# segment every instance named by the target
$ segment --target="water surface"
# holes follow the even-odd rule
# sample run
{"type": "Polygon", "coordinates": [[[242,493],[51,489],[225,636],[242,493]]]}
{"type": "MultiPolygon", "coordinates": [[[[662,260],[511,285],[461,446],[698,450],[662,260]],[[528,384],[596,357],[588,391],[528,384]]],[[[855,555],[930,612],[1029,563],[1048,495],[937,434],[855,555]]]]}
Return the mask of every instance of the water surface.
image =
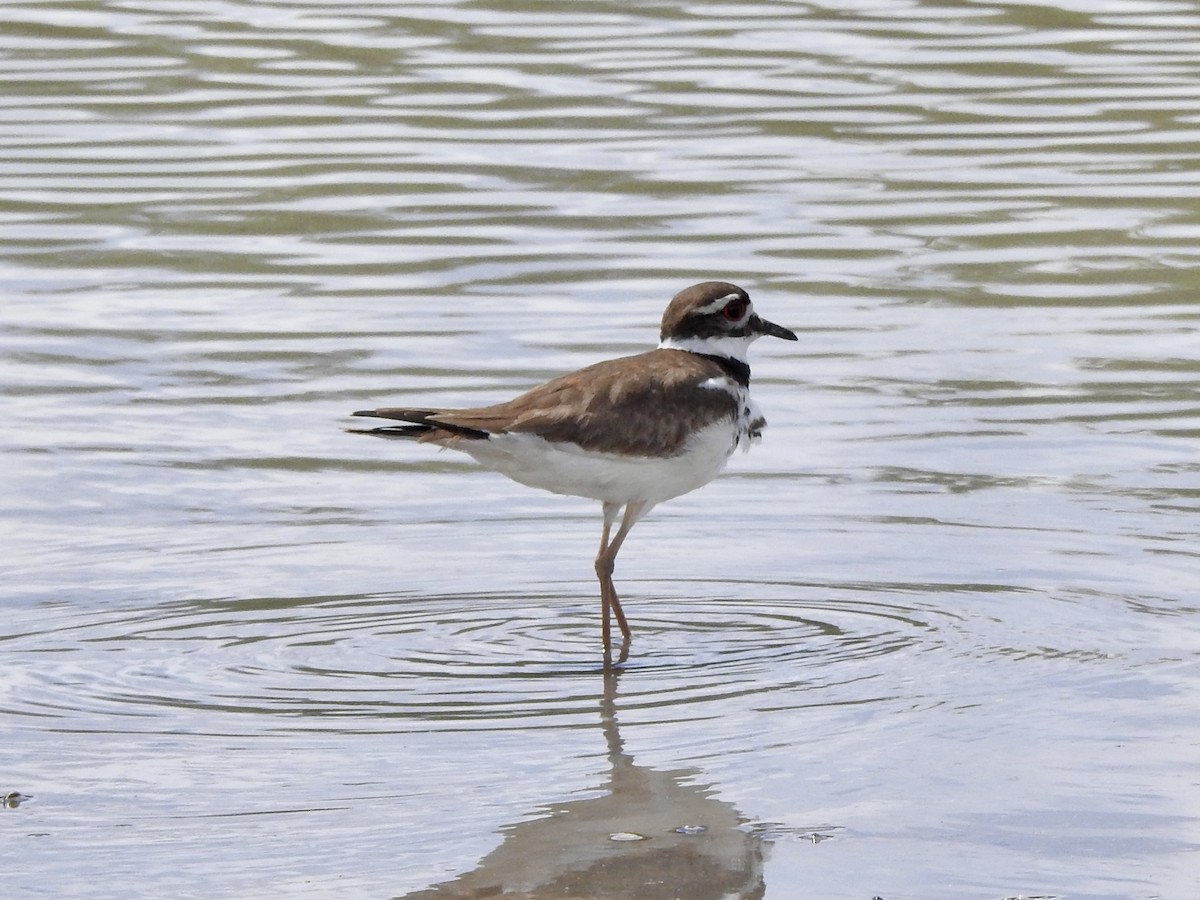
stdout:
{"type": "Polygon", "coordinates": [[[1198,549],[1200,403],[1196,69],[1200,16],[1190,2],[639,3],[99,2],[7,3],[0,12],[0,391],[4,412],[0,790],[6,888],[15,896],[452,897],[502,889],[511,897],[1174,898],[1200,894],[1198,549]],[[594,504],[525,490],[451,455],[343,435],[347,412],[373,404],[486,404],[568,369],[653,345],[663,303],[682,286],[713,277],[744,284],[765,316],[797,330],[801,342],[754,347],[755,393],[771,424],[763,443],[707,488],[656,509],[625,545],[616,574],[636,636],[627,666],[604,677],[592,560],[600,529],[594,504]]]}

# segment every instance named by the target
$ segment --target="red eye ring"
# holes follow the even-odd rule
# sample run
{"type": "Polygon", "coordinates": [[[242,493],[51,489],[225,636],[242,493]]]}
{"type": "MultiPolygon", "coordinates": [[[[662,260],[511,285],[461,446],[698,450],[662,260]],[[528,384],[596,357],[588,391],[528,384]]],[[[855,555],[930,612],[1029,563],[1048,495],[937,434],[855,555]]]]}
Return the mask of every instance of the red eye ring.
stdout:
{"type": "Polygon", "coordinates": [[[747,303],[741,299],[733,299],[726,304],[721,311],[724,318],[732,322],[740,321],[744,317],[747,307],[747,303]]]}

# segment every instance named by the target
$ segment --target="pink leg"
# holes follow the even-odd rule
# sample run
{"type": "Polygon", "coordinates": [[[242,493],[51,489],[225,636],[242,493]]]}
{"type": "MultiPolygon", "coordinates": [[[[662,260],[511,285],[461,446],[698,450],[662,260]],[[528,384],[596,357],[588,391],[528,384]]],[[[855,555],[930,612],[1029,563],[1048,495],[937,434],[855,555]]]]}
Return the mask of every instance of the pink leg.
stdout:
{"type": "Polygon", "coordinates": [[[630,502],[626,506],[620,527],[610,540],[611,527],[620,509],[618,504],[604,503],[604,523],[600,549],[595,561],[595,568],[600,586],[602,609],[602,642],[607,660],[611,650],[611,636],[610,615],[615,614],[622,636],[622,661],[627,656],[631,633],[612,580],[616,557],[626,537],[636,522],[649,508],[645,502],[630,502]]]}

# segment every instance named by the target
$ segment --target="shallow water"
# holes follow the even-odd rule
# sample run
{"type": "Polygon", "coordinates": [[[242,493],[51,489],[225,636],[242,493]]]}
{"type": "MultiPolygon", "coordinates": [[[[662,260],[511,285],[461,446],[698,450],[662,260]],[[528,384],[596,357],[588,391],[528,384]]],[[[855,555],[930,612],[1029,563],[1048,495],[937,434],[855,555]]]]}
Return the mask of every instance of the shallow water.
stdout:
{"type": "Polygon", "coordinates": [[[1199,895],[1200,606],[1196,596],[1200,407],[1195,70],[1200,14],[1186,2],[1043,3],[439,4],[128,1],[6,4],[0,12],[0,395],[3,405],[0,741],[0,858],[12,896],[465,897],[504,887],[510,897],[1173,898],[1199,895]],[[765,316],[797,330],[801,342],[755,345],[755,396],[771,422],[764,441],[711,486],[658,508],[632,533],[616,572],[636,639],[619,675],[602,673],[593,558],[600,520],[593,503],[527,491],[450,454],[344,435],[348,411],[373,404],[485,404],[576,366],[650,346],[667,297],[706,277],[743,283],[765,316]]]}

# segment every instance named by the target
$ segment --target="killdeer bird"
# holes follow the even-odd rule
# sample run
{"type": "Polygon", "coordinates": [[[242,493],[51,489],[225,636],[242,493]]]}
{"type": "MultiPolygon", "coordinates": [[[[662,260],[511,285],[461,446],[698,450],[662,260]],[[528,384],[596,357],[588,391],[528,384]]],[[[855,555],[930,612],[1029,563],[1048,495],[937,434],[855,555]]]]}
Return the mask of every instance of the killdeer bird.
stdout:
{"type": "Polygon", "coordinates": [[[626,656],[631,633],[612,580],[616,557],[631,528],[657,504],[699,488],[718,476],[736,447],[746,448],[760,437],[766,421],[749,395],[750,369],[745,357],[750,344],[763,335],[796,341],[796,333],[758,317],[746,291],[728,282],[704,282],[684,289],[671,300],[663,314],[659,347],[643,354],[604,361],[553,379],[507,402],[479,408],[443,409],[392,407],[357,411],[352,415],[397,420],[405,424],[350,431],[386,438],[411,439],[465,452],[481,464],[527,486],[601,501],[604,522],[596,563],[602,609],[602,641],[606,662],[611,654],[610,615],[615,615],[622,637],[622,661],[626,656]]]}

